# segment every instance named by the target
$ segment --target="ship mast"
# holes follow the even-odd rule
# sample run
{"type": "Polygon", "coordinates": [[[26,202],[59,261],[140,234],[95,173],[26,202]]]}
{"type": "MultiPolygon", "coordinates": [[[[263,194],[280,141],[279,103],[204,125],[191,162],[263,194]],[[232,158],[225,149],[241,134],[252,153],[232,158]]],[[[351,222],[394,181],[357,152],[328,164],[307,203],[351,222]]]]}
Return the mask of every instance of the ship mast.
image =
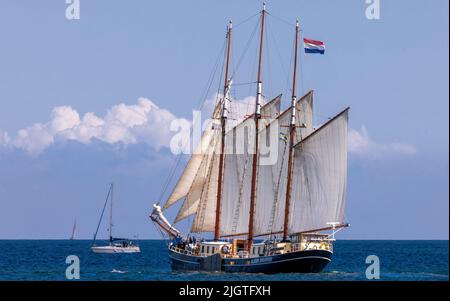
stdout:
{"type": "Polygon", "coordinates": [[[298,54],[299,26],[299,22],[297,19],[296,23],[295,34],[295,49],[293,77],[292,89],[291,108],[291,119],[289,127],[289,140],[288,169],[287,182],[285,204],[285,213],[283,233],[283,241],[287,241],[288,231],[289,215],[291,194],[292,174],[294,139],[296,124],[296,101],[297,103],[296,94],[296,77],[298,54]]]}
{"type": "Polygon", "coordinates": [[[230,84],[228,75],[229,71],[230,52],[231,44],[232,22],[230,20],[227,29],[227,44],[226,63],[224,85],[224,92],[222,104],[221,125],[221,146],[219,166],[218,183],[218,189],[216,205],[215,225],[214,236],[214,240],[218,242],[220,233],[219,229],[220,225],[220,213],[222,194],[223,171],[224,161],[225,139],[225,130],[227,115],[227,97],[229,92],[230,84]]]}
{"type": "Polygon", "coordinates": [[[262,86],[261,74],[262,68],[262,55],[263,45],[264,29],[265,13],[266,15],[265,3],[263,3],[263,8],[261,14],[261,24],[260,41],[259,54],[258,75],[257,84],[256,99],[254,119],[255,123],[255,142],[252,166],[252,179],[251,186],[250,205],[250,209],[248,239],[247,250],[250,254],[251,247],[253,242],[253,235],[254,213],[255,202],[256,194],[256,185],[258,157],[258,151],[259,138],[258,134],[259,128],[259,120],[261,117],[261,108],[262,86]]]}
{"type": "Polygon", "coordinates": [[[113,183],[111,183],[111,193],[110,210],[110,219],[109,232],[110,240],[111,242],[113,238],[112,235],[113,219],[112,221],[113,215],[113,192],[114,186],[113,188],[113,183]]]}

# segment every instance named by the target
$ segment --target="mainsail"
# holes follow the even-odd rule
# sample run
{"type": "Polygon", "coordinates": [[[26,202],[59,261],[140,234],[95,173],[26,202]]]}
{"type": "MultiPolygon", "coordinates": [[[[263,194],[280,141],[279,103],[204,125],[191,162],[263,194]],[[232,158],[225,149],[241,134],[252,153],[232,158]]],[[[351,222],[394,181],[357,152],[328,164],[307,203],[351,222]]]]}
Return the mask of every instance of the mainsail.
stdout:
{"type": "Polygon", "coordinates": [[[348,107],[326,123],[295,146],[292,199],[288,231],[294,233],[329,227],[331,223],[343,223],[347,182],[347,143],[348,107]]]}
{"type": "MultiPolygon", "coordinates": [[[[255,215],[254,234],[259,235],[281,231],[283,228],[286,191],[288,156],[288,142],[279,138],[278,132],[283,136],[288,136],[289,127],[288,127],[291,117],[291,110],[287,109],[277,118],[276,122],[272,122],[269,126],[260,132],[260,145],[273,143],[276,147],[277,152],[271,155],[277,155],[276,160],[273,164],[268,165],[260,164],[258,174],[257,199],[255,203],[255,215]],[[276,141],[269,141],[271,136],[270,131],[275,131],[275,137],[276,141]]],[[[313,130],[313,93],[311,90],[297,102],[296,110],[296,125],[294,139],[295,143],[299,142],[301,138],[310,134],[313,130]]],[[[260,149],[264,149],[261,145],[260,149]]],[[[270,148],[271,152],[274,151],[270,148]]]]}
{"type": "Polygon", "coordinates": [[[252,157],[251,152],[253,149],[252,145],[254,141],[254,133],[255,131],[253,119],[248,119],[226,134],[226,149],[223,190],[223,200],[220,215],[220,230],[222,235],[232,234],[238,232],[247,231],[248,227],[249,218],[248,214],[249,210],[249,205],[251,178],[251,171],[252,157]]]}
{"type": "MultiPolygon", "coordinates": [[[[279,134],[286,132],[290,119],[290,110],[286,110],[268,123],[265,118],[260,120],[265,126],[260,126],[260,150],[266,147],[269,151],[265,156],[276,156],[275,160],[271,159],[266,160],[275,162],[263,164],[260,159],[257,181],[258,185],[255,206],[255,235],[270,232],[274,229],[278,229],[282,226],[284,205],[285,184],[287,172],[287,149],[286,144],[278,139],[279,134]],[[271,143],[276,146],[276,152],[269,147],[271,143]]],[[[247,232],[249,204],[251,176],[250,170],[251,166],[251,157],[247,152],[226,156],[225,170],[224,199],[221,210],[221,235],[234,235],[247,232]]],[[[313,94],[312,90],[299,100],[297,107],[296,134],[297,143],[303,137],[313,131],[312,119],[313,94]]],[[[247,124],[241,124],[227,141],[228,147],[251,143],[245,150],[252,150],[251,142],[255,139],[246,135],[242,129],[253,126],[250,119],[247,124]]]]}
{"type": "MultiPolygon", "coordinates": [[[[215,131],[218,122],[217,121],[221,113],[221,102],[217,103],[212,118],[208,124],[194,153],[191,157],[182,175],[176,185],[172,193],[169,197],[162,210],[165,210],[178,201],[185,198],[175,220],[176,223],[197,212],[199,203],[203,195],[202,211],[198,214],[211,216],[216,209],[212,210],[212,204],[207,203],[207,198],[213,203],[213,198],[211,185],[218,185],[211,177],[211,171],[217,174],[218,162],[218,158],[214,160],[214,154],[218,155],[218,149],[220,149],[220,138],[217,131],[215,131]],[[216,165],[210,165],[214,161],[216,165]]],[[[273,116],[274,119],[280,112],[281,94],[263,106],[262,111],[265,116],[273,116]]],[[[197,232],[209,231],[211,230],[204,230],[205,227],[199,225],[205,223],[205,218],[203,215],[200,219],[193,222],[198,225],[192,228],[197,232]]],[[[212,224],[206,217],[207,224],[212,224]]]]}
{"type": "MultiPolygon", "coordinates": [[[[218,185],[218,178],[220,147],[220,140],[219,133],[216,133],[217,137],[213,138],[217,143],[211,147],[215,152],[207,157],[211,161],[205,165],[201,175],[204,180],[200,191],[191,198],[189,192],[187,198],[178,215],[176,221],[177,222],[190,215],[196,213],[192,226],[191,232],[209,232],[214,230],[216,207],[216,201],[218,185]]],[[[225,143],[225,152],[223,198],[222,206],[227,206],[230,199],[226,196],[227,186],[228,183],[235,183],[236,176],[228,176],[227,167],[229,159],[229,154],[234,154],[235,152],[231,147],[243,148],[242,140],[236,138],[235,133],[243,130],[252,131],[245,127],[251,126],[252,120],[251,118],[245,120],[226,134],[225,143]],[[234,142],[239,143],[242,147],[238,146],[234,142]]],[[[261,111],[268,116],[276,116],[279,114],[281,94],[262,107],[261,111]]],[[[244,149],[239,153],[246,152],[244,149]]],[[[242,136],[240,133],[238,136],[242,136]]]]}

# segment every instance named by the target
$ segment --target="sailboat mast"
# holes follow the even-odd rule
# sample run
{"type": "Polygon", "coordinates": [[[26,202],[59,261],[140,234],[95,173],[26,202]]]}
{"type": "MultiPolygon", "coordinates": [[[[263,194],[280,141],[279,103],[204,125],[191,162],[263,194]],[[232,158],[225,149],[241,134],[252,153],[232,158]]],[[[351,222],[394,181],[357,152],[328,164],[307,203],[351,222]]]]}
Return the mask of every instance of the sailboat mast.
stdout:
{"type": "Polygon", "coordinates": [[[113,215],[113,191],[114,187],[112,182],[111,184],[111,193],[110,210],[110,220],[109,231],[110,241],[112,241],[112,235],[113,219],[112,221],[113,215]]]}
{"type": "Polygon", "coordinates": [[[261,108],[262,86],[262,52],[263,48],[264,26],[266,10],[265,7],[265,2],[263,8],[261,15],[261,21],[260,44],[259,52],[258,75],[257,84],[256,101],[255,112],[254,116],[255,126],[255,145],[253,157],[252,168],[252,180],[251,185],[249,225],[248,238],[247,251],[250,252],[253,241],[254,216],[254,212],[256,193],[256,184],[258,157],[258,147],[259,141],[258,137],[259,127],[259,120],[261,117],[261,108]]]}
{"type": "Polygon", "coordinates": [[[295,52],[293,77],[292,90],[291,109],[292,111],[291,116],[291,120],[289,128],[289,140],[288,169],[287,182],[285,204],[285,213],[283,233],[283,238],[284,242],[287,238],[288,234],[289,215],[291,194],[292,177],[294,137],[295,133],[296,123],[296,101],[297,103],[296,94],[296,76],[298,55],[299,25],[298,19],[296,23],[295,34],[295,52]]]}
{"type": "Polygon", "coordinates": [[[227,115],[227,104],[226,106],[228,92],[229,88],[229,80],[228,76],[229,70],[230,52],[231,44],[232,22],[230,20],[227,29],[227,46],[226,63],[224,85],[224,92],[222,104],[221,127],[221,146],[219,166],[218,183],[218,188],[216,204],[215,226],[214,235],[214,240],[217,241],[219,240],[220,230],[220,213],[222,194],[223,171],[224,161],[225,139],[225,130],[227,115]]]}

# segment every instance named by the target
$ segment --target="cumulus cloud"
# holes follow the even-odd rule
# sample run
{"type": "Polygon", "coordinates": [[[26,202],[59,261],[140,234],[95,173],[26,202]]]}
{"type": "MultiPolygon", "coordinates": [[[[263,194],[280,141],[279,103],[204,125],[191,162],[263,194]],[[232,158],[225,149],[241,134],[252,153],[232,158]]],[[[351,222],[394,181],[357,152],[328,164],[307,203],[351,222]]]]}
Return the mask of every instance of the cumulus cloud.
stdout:
{"type": "Polygon", "coordinates": [[[13,146],[33,154],[39,153],[58,141],[73,140],[87,144],[95,138],[110,144],[118,143],[133,144],[140,142],[146,143],[156,149],[168,146],[173,134],[170,130],[170,124],[176,117],[170,112],[159,107],[147,98],[139,98],[136,105],[118,104],[109,109],[103,118],[98,116],[91,112],[85,113],[81,119],[80,114],[70,106],[60,106],[53,109],[50,115],[50,120],[46,123],[37,123],[18,131],[16,137],[10,138],[7,133],[0,131],[0,145],[13,146]]]}
{"type": "MultiPolygon", "coordinates": [[[[102,118],[91,112],[87,112],[81,117],[77,111],[69,106],[60,106],[53,109],[48,122],[44,123],[36,123],[18,131],[16,135],[11,137],[5,132],[0,130],[0,147],[14,147],[32,154],[38,154],[57,142],[71,140],[86,144],[90,143],[94,138],[109,144],[121,143],[125,145],[129,144],[144,143],[158,150],[164,147],[170,147],[170,141],[175,133],[170,130],[170,125],[177,117],[169,111],[159,107],[153,102],[146,98],[139,98],[136,104],[128,105],[121,103],[110,108],[102,118]]],[[[381,144],[372,140],[365,126],[361,126],[361,130],[349,129],[349,153],[360,156],[378,156],[391,154],[412,155],[416,153],[416,149],[413,145],[398,143],[381,144]]],[[[231,112],[229,116],[229,123],[239,123],[245,115],[253,114],[255,97],[250,96],[240,100],[233,100],[231,104],[231,112]]],[[[205,103],[203,115],[209,117],[217,100],[222,95],[216,95],[205,103]]],[[[190,124],[188,120],[181,120],[190,124]]]]}
{"type": "Polygon", "coordinates": [[[348,148],[349,152],[358,155],[365,155],[376,156],[390,154],[412,155],[417,152],[416,148],[412,145],[400,143],[381,144],[374,141],[369,137],[369,134],[365,126],[362,126],[360,130],[349,129],[348,144],[348,148]]]}

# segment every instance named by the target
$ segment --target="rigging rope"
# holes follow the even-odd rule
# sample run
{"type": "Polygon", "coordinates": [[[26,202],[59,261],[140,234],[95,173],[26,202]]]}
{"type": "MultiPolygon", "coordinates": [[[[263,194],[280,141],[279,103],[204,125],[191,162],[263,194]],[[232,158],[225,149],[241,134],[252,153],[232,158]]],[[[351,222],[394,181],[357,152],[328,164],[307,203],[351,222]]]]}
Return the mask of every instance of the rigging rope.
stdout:
{"type": "MultiPolygon", "coordinates": [[[[197,106],[199,110],[202,110],[207,98],[215,77],[220,61],[223,52],[225,52],[226,40],[225,40],[218,54],[213,68],[208,79],[205,89],[197,106]]],[[[164,196],[167,191],[169,185],[172,180],[181,160],[183,154],[181,151],[174,159],[174,161],[169,173],[158,200],[158,204],[162,202],[164,196]]]]}
{"type": "Polygon", "coordinates": [[[289,21],[280,17],[274,15],[267,11],[266,10],[267,15],[268,15],[281,22],[285,24],[286,25],[294,27],[297,25],[294,23],[292,23],[289,21]]]}
{"type": "Polygon", "coordinates": [[[260,14],[259,10],[258,12],[244,20],[240,22],[235,25],[234,24],[234,28],[236,28],[246,23],[250,20],[259,15],[260,15],[260,14]]]}
{"type": "Polygon", "coordinates": [[[105,211],[108,200],[111,193],[112,187],[112,185],[111,185],[108,191],[108,193],[103,207],[99,222],[98,223],[96,231],[94,235],[93,242],[94,243],[96,239],[101,222],[105,211]]]}

